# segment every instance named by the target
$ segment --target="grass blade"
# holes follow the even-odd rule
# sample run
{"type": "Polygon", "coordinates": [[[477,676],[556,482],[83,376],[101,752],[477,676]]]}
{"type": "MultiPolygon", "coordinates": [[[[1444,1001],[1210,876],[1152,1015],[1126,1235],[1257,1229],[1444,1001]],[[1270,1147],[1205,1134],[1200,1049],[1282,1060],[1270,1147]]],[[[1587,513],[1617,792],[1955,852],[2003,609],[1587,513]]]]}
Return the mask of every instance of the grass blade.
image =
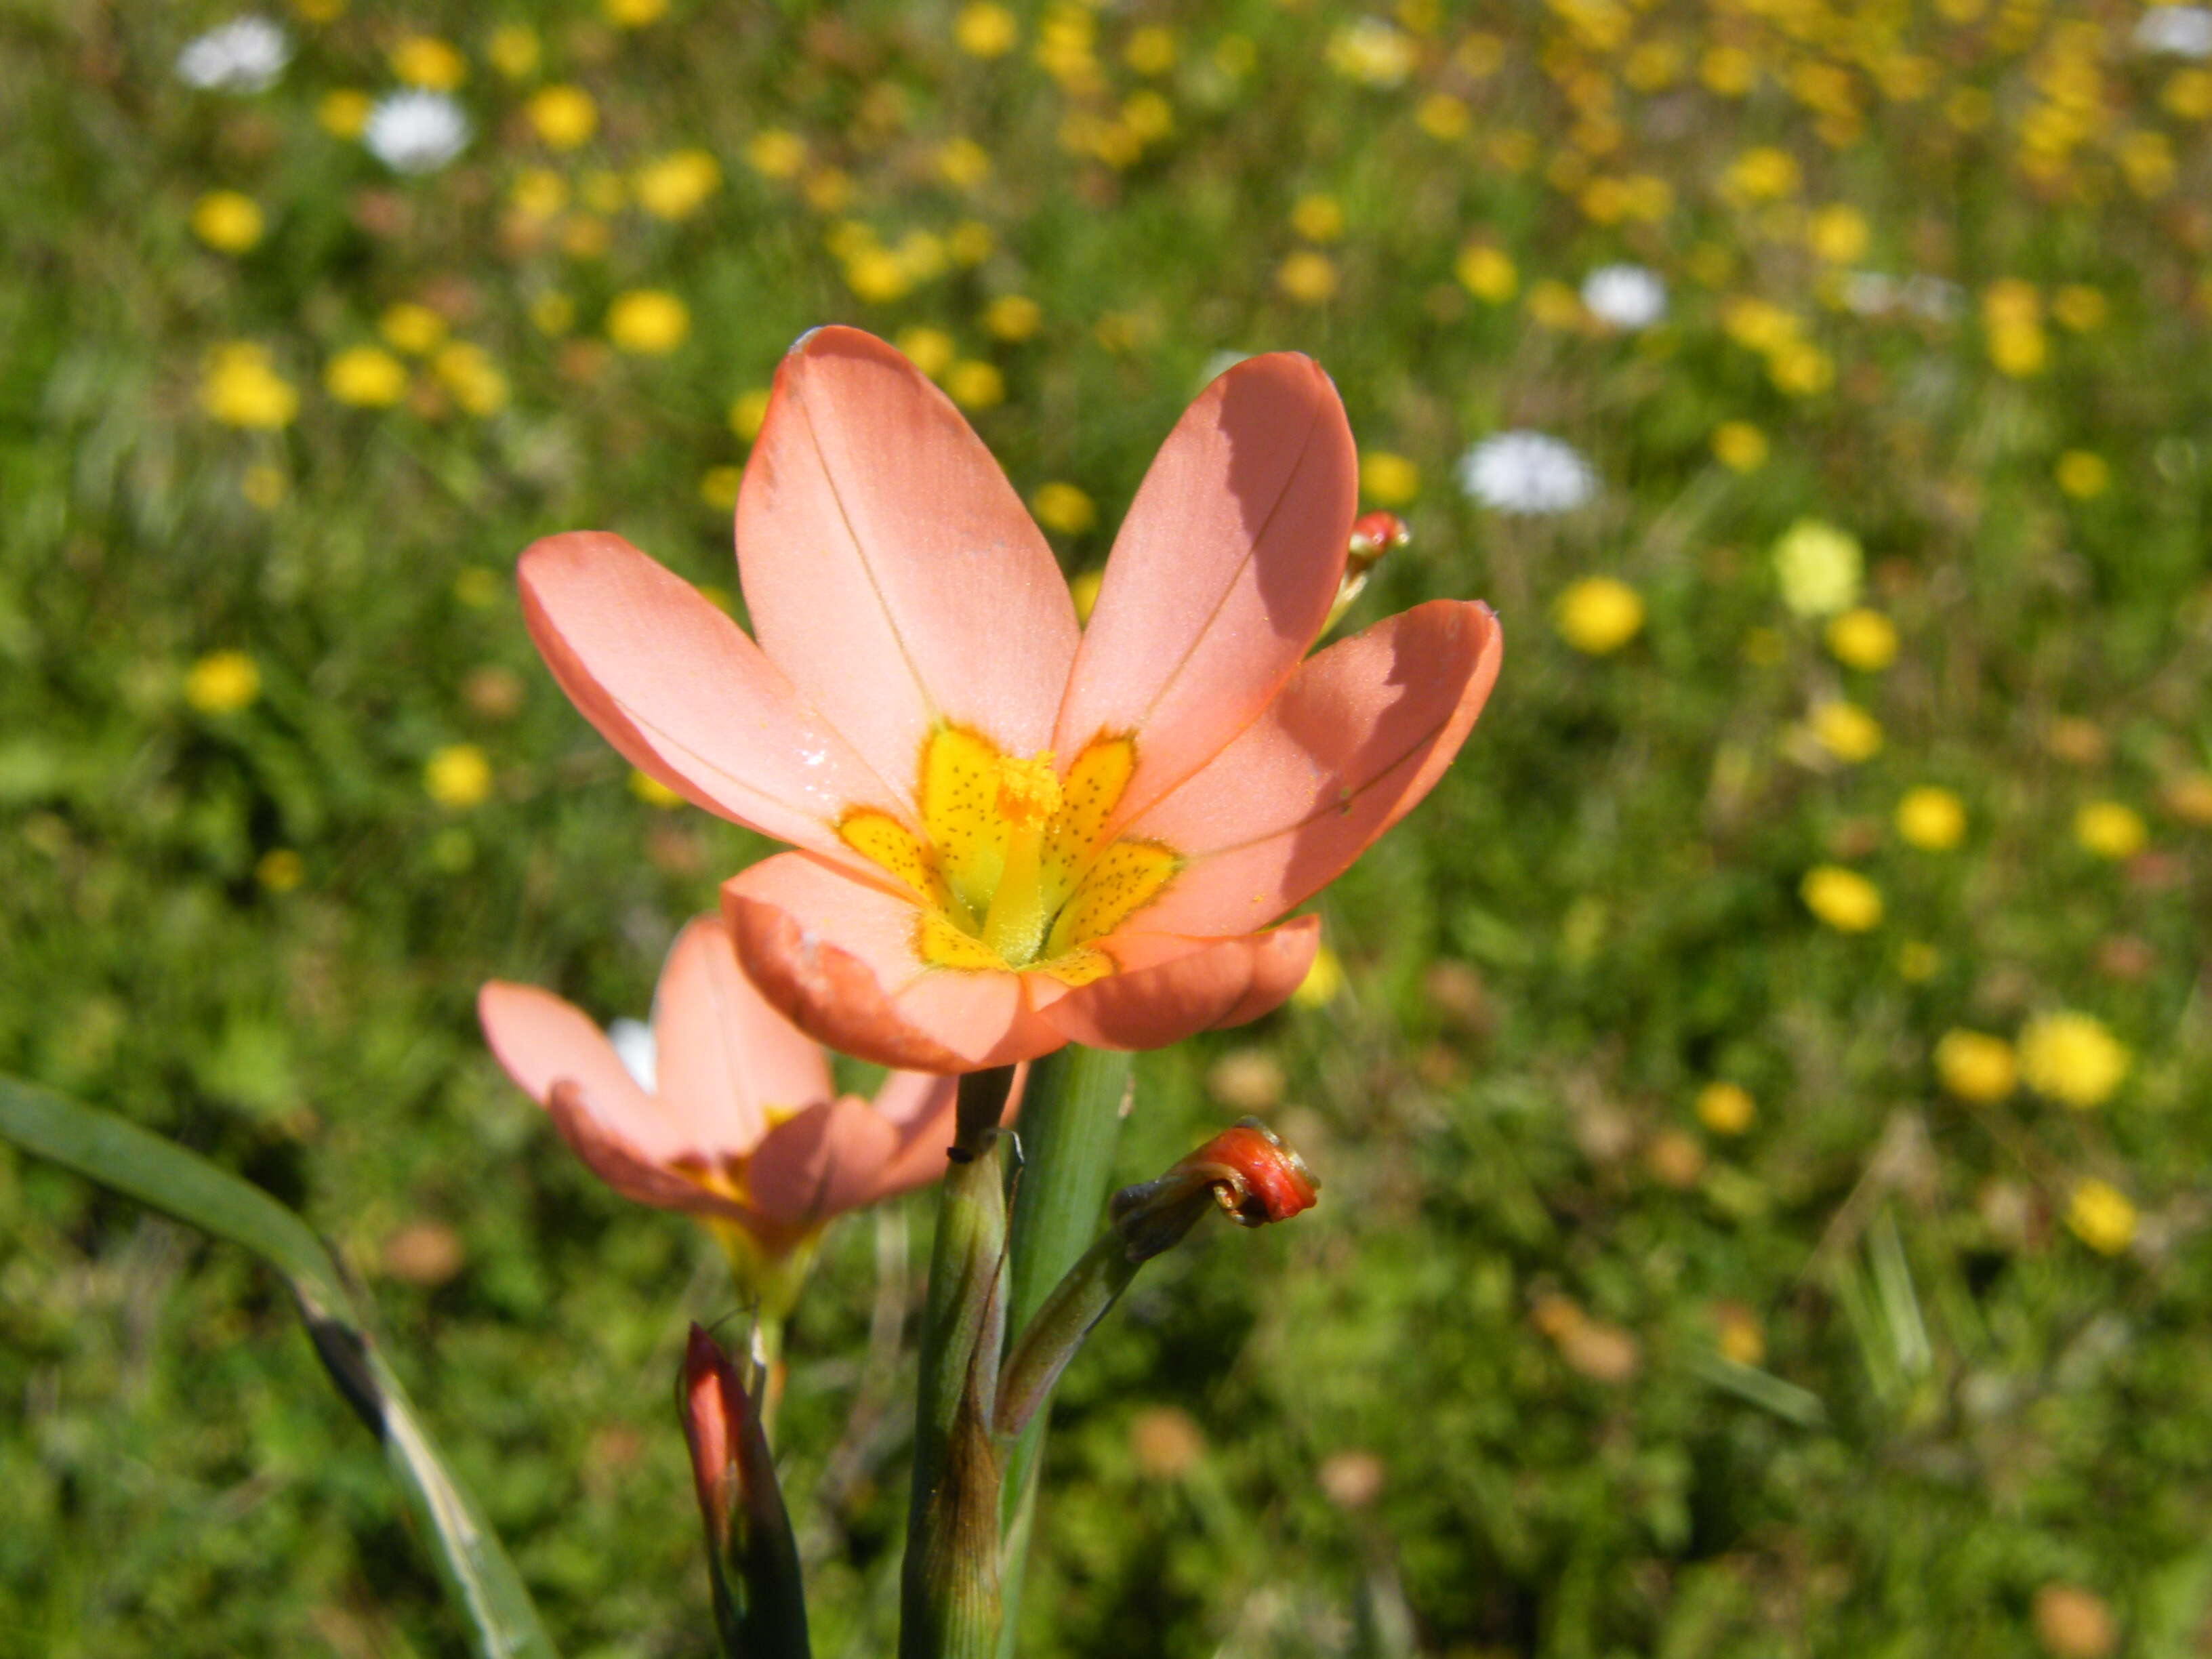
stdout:
{"type": "Polygon", "coordinates": [[[478,1652],[491,1659],[555,1659],[555,1651],[518,1573],[475,1506],[446,1468],[405,1392],[368,1334],[355,1298],[320,1240],[298,1216],[251,1184],[160,1137],[110,1114],[15,1079],[0,1076],[0,1138],[260,1256],[288,1280],[318,1354],[349,1404],[379,1437],[414,1516],[433,1545],[442,1575],[471,1621],[478,1652]]]}

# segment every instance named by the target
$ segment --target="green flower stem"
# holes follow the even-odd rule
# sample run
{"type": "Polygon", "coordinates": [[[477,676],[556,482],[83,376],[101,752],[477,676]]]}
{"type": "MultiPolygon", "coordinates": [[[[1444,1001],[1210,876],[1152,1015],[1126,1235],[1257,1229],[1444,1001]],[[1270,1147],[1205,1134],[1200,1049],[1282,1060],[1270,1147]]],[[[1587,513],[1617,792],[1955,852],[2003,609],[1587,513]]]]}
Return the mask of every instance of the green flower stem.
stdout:
{"type": "MultiPolygon", "coordinates": [[[[1032,1063],[1018,1124],[1024,1162],[1012,1223],[1009,1249],[1008,1322],[1011,1337],[1018,1339],[1061,1279],[1082,1259],[1099,1225],[1106,1199],[1121,1113],[1129,1090],[1132,1057],[1127,1054],[1069,1046],[1032,1063]]],[[[997,1653],[1012,1655],[1022,1583],[1048,1412],[1038,1409],[1013,1443],[1006,1461],[1006,1514],[1001,1553],[1004,1626],[997,1653]]]]}
{"type": "Polygon", "coordinates": [[[1000,1382],[994,1426],[1000,1435],[1019,1435],[1030,1425],[1060,1376],[1091,1332],[1132,1282],[1143,1262],[1133,1258],[1119,1232],[1109,1231],[1079,1260],[1012,1347],[1000,1382]]]}
{"type": "Polygon", "coordinates": [[[997,1127],[1012,1082],[1011,1067],[964,1076],[960,1081],[956,1137],[944,1179],[921,1341],[913,1482],[902,1583],[899,1659],[992,1659],[997,1650],[1000,1613],[998,1561],[999,1467],[988,1431],[1004,1335],[1006,1214],[1001,1138],[997,1127]]]}

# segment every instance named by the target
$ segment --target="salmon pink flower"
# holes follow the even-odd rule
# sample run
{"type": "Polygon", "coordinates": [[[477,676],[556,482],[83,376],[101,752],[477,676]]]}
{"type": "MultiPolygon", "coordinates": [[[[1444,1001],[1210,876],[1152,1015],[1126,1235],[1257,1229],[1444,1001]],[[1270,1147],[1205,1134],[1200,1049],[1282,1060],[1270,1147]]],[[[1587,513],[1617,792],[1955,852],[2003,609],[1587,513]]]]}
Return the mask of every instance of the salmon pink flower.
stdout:
{"type": "Polygon", "coordinates": [[[1086,629],[1040,530],[955,406],[896,351],[857,330],[823,327],[803,337],[782,363],[737,504],[740,583],[758,643],[684,581],[611,534],[555,535],[524,554],[520,580],[531,633],[570,698],[632,763],[698,805],[794,847],[731,880],[724,907],[748,969],[768,998],[815,1037],[871,1060],[950,1073],[1015,1062],[1066,1043],[1146,1048],[1267,1012],[1300,982],[1317,943],[1314,918],[1270,925],[1334,877],[1426,793],[1465,738],[1498,672],[1499,631],[1483,605],[1431,601],[1304,659],[1338,597],[1357,505],[1356,452],[1339,398],[1316,364],[1290,353],[1246,359],[1212,382],[1168,437],[1123,523],[1086,629]]]}
{"type": "Polygon", "coordinates": [[[702,917],[685,927],[671,951],[657,988],[653,1021],[656,1073],[652,1088],[641,1086],[599,1027],[571,1004],[536,988],[493,981],[479,993],[479,1016],[491,1049],[510,1077],[546,1110],[578,1157],[616,1192],[637,1202],[690,1212],[708,1223],[753,1276],[803,1249],[834,1216],[915,1188],[942,1174],[953,1132],[955,1079],[894,1072],[871,1103],[835,1093],[824,1054],[767,1003],[742,973],[728,933],[717,918],[702,917]]]}

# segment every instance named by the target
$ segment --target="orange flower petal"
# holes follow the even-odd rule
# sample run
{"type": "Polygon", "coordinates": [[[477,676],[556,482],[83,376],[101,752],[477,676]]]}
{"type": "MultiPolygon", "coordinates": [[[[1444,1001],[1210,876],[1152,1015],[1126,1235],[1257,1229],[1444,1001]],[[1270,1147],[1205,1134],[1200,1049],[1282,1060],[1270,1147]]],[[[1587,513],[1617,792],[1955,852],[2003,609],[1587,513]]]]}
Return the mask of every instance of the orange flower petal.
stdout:
{"type": "Polygon", "coordinates": [[[1069,991],[1042,1010],[1042,1016],[1071,1040],[1104,1048],[1151,1049],[1179,1042],[1201,1030],[1245,1023],[1279,1006],[1304,979],[1319,943],[1319,919],[1306,915],[1267,933],[1212,940],[1155,934],[1122,936],[1105,941],[1105,947],[1124,964],[1122,972],[1069,991]]]}
{"type": "Polygon", "coordinates": [[[805,335],[785,358],[742,483],[735,527],[746,602],[763,648],[809,702],[888,782],[911,792],[926,738],[939,720],[974,727],[1011,754],[1045,749],[1079,637],[1071,599],[1049,548],[995,461],[949,399],[895,349],[854,328],[823,327],[805,335]]]}
{"type": "Polygon", "coordinates": [[[1493,613],[1476,602],[1434,601],[1385,620],[1325,650],[1304,665],[1268,709],[1206,768],[1131,826],[1131,834],[1156,837],[1182,852],[1186,862],[1160,897],[1133,919],[1144,930],[1204,934],[1237,933],[1270,921],[1322,887],[1424,797],[1462,744],[1497,678],[1502,641],[1493,613]]]}
{"type": "Polygon", "coordinates": [[[916,941],[923,914],[913,902],[807,854],[787,854],[754,866],[724,885],[724,908],[745,968],[766,997],[810,1036],[855,1058],[913,1070],[956,1073],[1034,1057],[1061,1045],[1061,1036],[1030,1012],[1020,976],[1011,972],[935,967],[917,955],[916,941]]]}
{"type": "Polygon", "coordinates": [[[789,684],[740,629],[690,586],[618,538],[600,532],[573,532],[544,538],[525,551],[518,570],[526,622],[550,669],[579,709],[633,765],[696,805],[779,840],[859,862],[836,839],[835,825],[845,811],[864,803],[902,812],[906,782],[893,789],[872,775],[849,746],[798,701],[789,684]]]}
{"type": "Polygon", "coordinates": [[[1257,714],[1295,668],[1323,624],[1338,591],[1357,502],[1357,455],[1340,403],[1326,374],[1304,356],[1276,354],[1246,360],[1216,380],[1182,417],[1150,468],[1114,545],[1059,716],[1056,750],[1073,756],[1101,733],[1136,735],[1137,769],[1116,814],[1124,823],[1210,759],[1257,714]]]}

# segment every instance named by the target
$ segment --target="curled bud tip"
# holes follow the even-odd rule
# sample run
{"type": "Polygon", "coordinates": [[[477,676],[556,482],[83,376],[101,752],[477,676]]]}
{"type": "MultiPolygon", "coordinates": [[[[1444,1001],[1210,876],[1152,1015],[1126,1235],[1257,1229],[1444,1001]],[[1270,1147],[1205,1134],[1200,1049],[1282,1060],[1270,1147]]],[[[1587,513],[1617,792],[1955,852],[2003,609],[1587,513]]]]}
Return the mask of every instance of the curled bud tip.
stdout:
{"type": "Polygon", "coordinates": [[[1237,1224],[1251,1227],[1286,1220],[1316,1205],[1319,1185],[1297,1154],[1257,1119],[1247,1117],[1182,1160],[1182,1167],[1212,1173],[1213,1194],[1224,1212],[1237,1224]]]}

